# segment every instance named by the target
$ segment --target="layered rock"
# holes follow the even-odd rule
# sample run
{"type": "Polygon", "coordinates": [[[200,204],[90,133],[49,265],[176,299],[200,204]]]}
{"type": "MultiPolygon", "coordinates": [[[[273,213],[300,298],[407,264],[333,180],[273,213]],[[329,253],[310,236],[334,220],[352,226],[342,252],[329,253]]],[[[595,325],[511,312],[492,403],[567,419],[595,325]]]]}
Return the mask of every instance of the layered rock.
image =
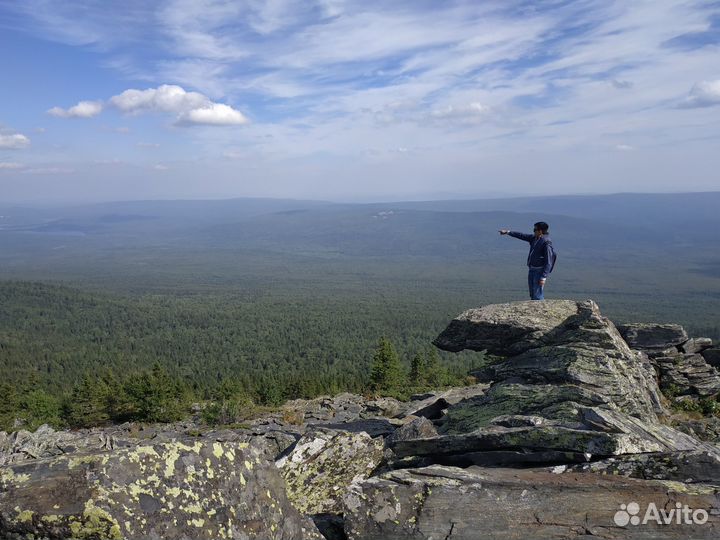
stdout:
{"type": "Polygon", "coordinates": [[[717,369],[707,363],[701,354],[677,354],[679,355],[658,357],[653,360],[659,372],[660,384],[662,388],[676,395],[686,395],[709,396],[720,393],[720,374],[717,369]]]}
{"type": "Polygon", "coordinates": [[[300,515],[288,501],[280,474],[260,449],[246,443],[209,441],[196,439],[149,444],[112,451],[73,454],[26,462],[0,469],[0,537],[10,539],[42,538],[55,539],[75,538],[110,539],[154,539],[237,538],[322,539],[311,520],[300,515]]]}
{"type": "Polygon", "coordinates": [[[580,473],[555,474],[551,472],[500,468],[477,468],[461,469],[436,465],[424,468],[393,471],[355,485],[345,500],[346,533],[350,540],[445,539],[523,540],[562,539],[589,536],[606,539],[630,538],[643,539],[714,539],[720,535],[720,499],[715,488],[652,480],[638,480],[617,476],[580,473]],[[682,523],[660,524],[654,521],[641,523],[651,505],[666,512],[672,509],[679,511],[686,507],[699,518],[708,518],[702,523],[682,523]],[[638,515],[639,525],[632,524],[626,508],[638,515]]]}
{"type": "MultiPolygon", "coordinates": [[[[658,413],[663,412],[660,395],[652,367],[647,359],[630,348],[610,321],[602,316],[597,305],[591,301],[548,300],[541,302],[532,301],[493,305],[467,311],[451,322],[448,328],[433,342],[440,348],[455,351],[469,349],[510,356],[476,374],[481,380],[494,382],[507,381],[528,385],[548,384],[567,387],[568,392],[581,393],[585,390],[595,395],[601,394],[609,406],[631,415],[655,421],[658,413]]],[[[536,388],[529,388],[525,391],[517,390],[522,395],[521,402],[526,401],[524,393],[533,394],[536,388]]],[[[562,395],[558,395],[559,403],[566,400],[562,395]]],[[[553,404],[545,400],[546,407],[553,404]]]]}

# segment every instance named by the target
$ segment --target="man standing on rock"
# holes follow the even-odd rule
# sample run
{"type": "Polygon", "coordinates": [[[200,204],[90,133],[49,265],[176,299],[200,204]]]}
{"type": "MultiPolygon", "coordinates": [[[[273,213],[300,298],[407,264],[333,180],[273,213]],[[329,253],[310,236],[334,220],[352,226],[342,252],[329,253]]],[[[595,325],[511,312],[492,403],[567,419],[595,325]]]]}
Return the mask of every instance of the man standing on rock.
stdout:
{"type": "Polygon", "coordinates": [[[544,300],[543,292],[547,277],[553,268],[555,260],[555,255],[551,241],[548,236],[549,225],[544,222],[538,222],[534,224],[533,234],[526,234],[505,229],[498,230],[501,235],[508,235],[526,241],[530,243],[530,251],[527,260],[527,265],[529,269],[528,276],[528,283],[530,296],[532,300],[544,300]]]}

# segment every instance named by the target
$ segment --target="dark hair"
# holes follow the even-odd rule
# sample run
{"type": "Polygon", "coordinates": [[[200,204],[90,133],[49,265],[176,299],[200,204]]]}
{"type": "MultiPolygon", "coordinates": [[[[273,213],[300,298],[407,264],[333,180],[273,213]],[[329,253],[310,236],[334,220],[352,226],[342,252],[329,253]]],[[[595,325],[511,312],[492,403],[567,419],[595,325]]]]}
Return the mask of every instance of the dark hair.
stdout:
{"type": "Polygon", "coordinates": [[[541,221],[534,224],[534,229],[539,229],[544,234],[548,233],[549,225],[546,223],[541,221]]]}

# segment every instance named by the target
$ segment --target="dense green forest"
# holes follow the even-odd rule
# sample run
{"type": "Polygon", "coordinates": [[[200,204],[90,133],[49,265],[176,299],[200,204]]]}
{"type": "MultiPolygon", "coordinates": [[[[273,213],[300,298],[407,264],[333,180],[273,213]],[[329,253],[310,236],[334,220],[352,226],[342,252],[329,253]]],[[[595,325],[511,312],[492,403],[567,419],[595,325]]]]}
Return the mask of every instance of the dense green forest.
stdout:
{"type": "MultiPolygon", "coordinates": [[[[383,306],[336,296],[296,298],[269,294],[251,298],[235,295],[178,297],[154,295],[123,297],[82,291],[68,287],[28,282],[0,282],[0,353],[5,395],[15,397],[4,405],[5,429],[13,414],[27,417],[31,425],[46,420],[56,423],[84,424],[88,414],[62,413],[63,402],[77,403],[81,395],[101,391],[104,386],[111,395],[126,393],[140,379],[164,381],[154,386],[172,386],[174,394],[184,403],[212,399],[227,381],[235,382],[237,393],[258,404],[275,405],[284,400],[345,391],[362,392],[370,390],[370,370],[375,346],[384,334],[397,345],[405,379],[410,373],[411,360],[417,355],[435,357],[428,345],[447,320],[449,313],[416,310],[414,303],[383,306]]],[[[468,352],[460,355],[443,354],[443,372],[426,381],[415,380],[392,389],[399,392],[461,382],[467,371],[482,361],[482,354],[468,352]]],[[[153,418],[152,410],[144,416],[125,409],[113,418],[153,418]]]]}

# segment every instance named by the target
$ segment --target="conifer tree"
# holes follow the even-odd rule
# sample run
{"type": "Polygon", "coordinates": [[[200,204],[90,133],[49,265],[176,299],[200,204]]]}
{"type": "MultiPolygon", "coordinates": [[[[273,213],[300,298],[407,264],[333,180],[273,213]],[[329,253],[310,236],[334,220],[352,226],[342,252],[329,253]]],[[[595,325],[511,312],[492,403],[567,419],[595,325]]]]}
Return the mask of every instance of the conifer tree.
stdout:
{"type": "Polygon", "coordinates": [[[411,361],[411,368],[409,378],[411,383],[415,386],[421,386],[424,382],[425,359],[422,353],[418,351],[413,357],[411,361]]]}
{"type": "Polygon", "coordinates": [[[403,380],[403,376],[402,367],[397,353],[392,343],[389,339],[382,337],[374,354],[370,377],[372,390],[385,392],[398,390],[402,386],[403,380]]]}

